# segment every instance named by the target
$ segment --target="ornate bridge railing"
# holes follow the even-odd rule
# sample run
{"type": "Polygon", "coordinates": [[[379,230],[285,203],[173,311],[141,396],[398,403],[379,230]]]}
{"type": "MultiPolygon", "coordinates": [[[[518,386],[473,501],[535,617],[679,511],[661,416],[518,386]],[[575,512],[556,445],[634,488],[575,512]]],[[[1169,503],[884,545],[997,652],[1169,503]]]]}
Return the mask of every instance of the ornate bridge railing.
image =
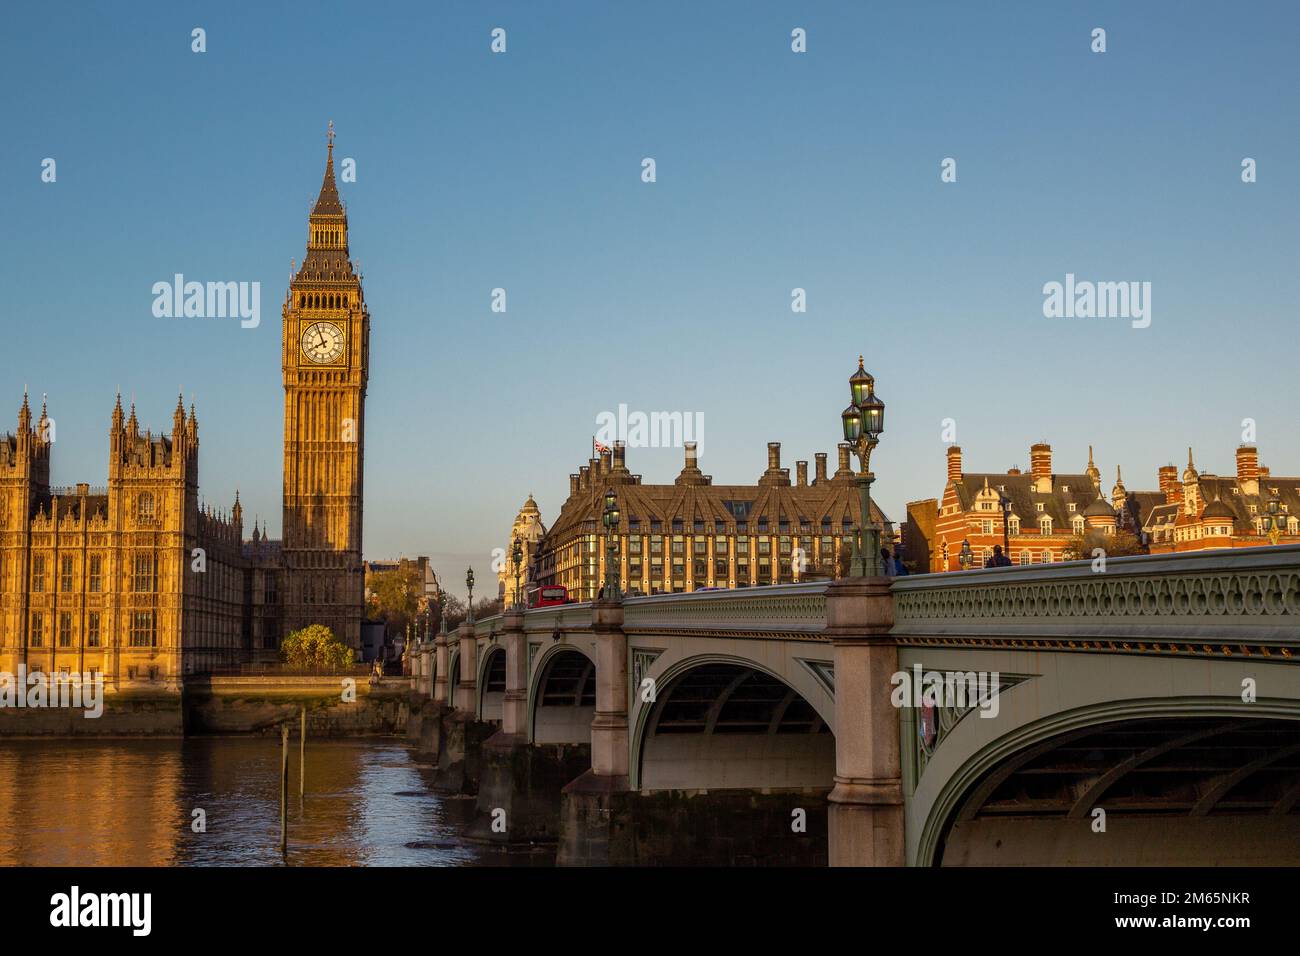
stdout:
{"type": "Polygon", "coordinates": [[[1300,660],[1300,546],[1281,546],[1196,552],[1178,555],[1108,558],[1104,570],[1095,570],[1091,561],[934,574],[897,579],[893,584],[895,623],[892,633],[903,643],[987,645],[990,641],[1015,646],[1062,650],[1113,650],[1163,654],[1250,655],[1300,660]]]}
{"type": "Polygon", "coordinates": [[[624,629],[627,633],[696,636],[820,640],[826,624],[826,580],[802,583],[743,589],[662,594],[629,599],[624,604],[624,629]]]}

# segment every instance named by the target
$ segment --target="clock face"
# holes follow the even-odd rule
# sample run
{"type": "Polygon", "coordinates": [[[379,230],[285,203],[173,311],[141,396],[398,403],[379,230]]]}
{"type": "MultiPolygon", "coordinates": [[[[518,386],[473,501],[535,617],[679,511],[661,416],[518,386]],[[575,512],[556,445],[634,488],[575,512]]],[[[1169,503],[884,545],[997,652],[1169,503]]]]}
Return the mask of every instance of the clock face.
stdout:
{"type": "Polygon", "coordinates": [[[317,364],[327,364],[335,361],[341,356],[344,346],[344,336],[340,327],[328,322],[318,322],[309,326],[305,331],[302,338],[302,349],[308,359],[317,364]]]}

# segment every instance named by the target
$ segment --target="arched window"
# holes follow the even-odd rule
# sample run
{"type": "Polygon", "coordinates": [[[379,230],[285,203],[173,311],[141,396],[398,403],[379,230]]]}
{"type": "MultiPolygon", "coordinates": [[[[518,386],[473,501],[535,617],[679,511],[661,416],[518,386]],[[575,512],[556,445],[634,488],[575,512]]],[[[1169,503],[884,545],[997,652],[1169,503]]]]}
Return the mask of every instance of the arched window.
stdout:
{"type": "Polygon", "coordinates": [[[144,492],[139,495],[137,502],[137,515],[140,521],[150,521],[154,519],[154,500],[152,494],[148,492],[144,492]]]}

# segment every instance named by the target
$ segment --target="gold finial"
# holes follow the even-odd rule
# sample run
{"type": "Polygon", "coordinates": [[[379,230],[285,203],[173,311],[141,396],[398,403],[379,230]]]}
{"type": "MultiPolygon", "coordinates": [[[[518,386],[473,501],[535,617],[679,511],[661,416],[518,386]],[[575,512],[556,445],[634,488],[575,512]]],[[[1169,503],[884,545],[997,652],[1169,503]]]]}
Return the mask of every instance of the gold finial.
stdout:
{"type": "Polygon", "coordinates": [[[861,369],[864,365],[864,357],[860,352],[859,361],[859,365],[861,369]]]}

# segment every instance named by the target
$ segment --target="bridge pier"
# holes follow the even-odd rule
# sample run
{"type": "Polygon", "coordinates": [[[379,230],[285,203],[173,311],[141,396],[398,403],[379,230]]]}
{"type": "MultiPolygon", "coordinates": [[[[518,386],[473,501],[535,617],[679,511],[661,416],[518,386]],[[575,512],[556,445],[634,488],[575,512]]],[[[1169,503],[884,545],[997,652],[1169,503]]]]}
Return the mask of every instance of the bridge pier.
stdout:
{"type": "Polygon", "coordinates": [[[619,858],[617,832],[626,825],[625,815],[619,811],[620,797],[629,790],[628,643],[623,629],[624,611],[621,601],[608,602],[601,600],[592,604],[592,629],[596,645],[596,707],[591,729],[591,769],[563,788],[561,799],[561,836],[557,857],[558,865],[615,865],[629,861],[619,858]]]}
{"type": "Polygon", "coordinates": [[[448,636],[444,631],[437,635],[434,644],[434,674],[432,696],[434,703],[448,704],[449,668],[449,659],[448,636]]]}
{"type": "Polygon", "coordinates": [[[846,578],[831,585],[827,592],[827,634],[832,638],[835,681],[835,728],[836,768],[833,788],[829,796],[828,855],[830,866],[903,866],[905,861],[904,802],[902,795],[899,711],[891,704],[892,677],[898,670],[897,642],[889,634],[895,620],[889,578],[846,578]]]}
{"type": "Polygon", "coordinates": [[[475,795],[478,789],[482,762],[482,743],[497,730],[495,725],[477,720],[477,651],[473,623],[467,620],[458,627],[456,637],[459,642],[458,666],[459,670],[453,709],[443,711],[439,724],[438,756],[433,788],[443,792],[475,795]]]}
{"type": "Polygon", "coordinates": [[[562,788],[590,766],[590,749],[588,745],[570,744],[531,745],[528,738],[528,651],[522,609],[509,609],[503,613],[501,639],[506,656],[506,685],[500,730],[483,743],[475,823],[469,831],[470,838],[504,844],[553,843],[558,839],[562,788]]]}

